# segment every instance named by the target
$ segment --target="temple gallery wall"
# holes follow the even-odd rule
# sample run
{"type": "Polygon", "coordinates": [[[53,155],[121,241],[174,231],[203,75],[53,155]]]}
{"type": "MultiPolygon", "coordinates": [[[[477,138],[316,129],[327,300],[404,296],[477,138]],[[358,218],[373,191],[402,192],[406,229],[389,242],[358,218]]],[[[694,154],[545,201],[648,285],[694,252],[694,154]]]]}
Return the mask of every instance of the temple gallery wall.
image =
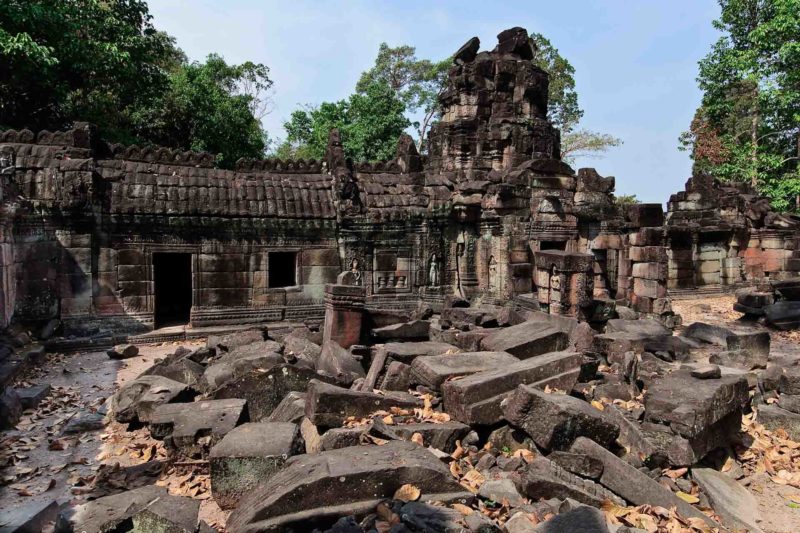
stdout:
{"type": "Polygon", "coordinates": [[[214,155],[105,143],[86,122],[62,132],[7,131],[0,134],[0,218],[0,321],[44,322],[57,317],[74,334],[106,328],[137,334],[172,324],[210,325],[322,320],[327,286],[346,272],[349,284],[363,287],[366,307],[401,310],[414,308],[422,300],[436,309],[448,295],[494,303],[512,301],[521,306],[589,320],[611,300],[670,323],[670,295],[684,291],[718,291],[790,277],[800,271],[799,219],[773,212],[767,202],[744,185],[721,184],[709,176],[694,176],[666,203],[619,207],[614,200],[614,180],[588,168],[574,170],[560,160],[560,135],[546,117],[548,76],[530,61],[533,49],[523,29],[504,31],[495,50],[479,52],[476,38],[457,51],[441,101],[442,117],[430,133],[427,155],[420,155],[409,137],[400,138],[395,159],[372,164],[346,160],[337,131],[332,131],[324,161],[241,160],[234,171],[214,168],[214,155]]]}

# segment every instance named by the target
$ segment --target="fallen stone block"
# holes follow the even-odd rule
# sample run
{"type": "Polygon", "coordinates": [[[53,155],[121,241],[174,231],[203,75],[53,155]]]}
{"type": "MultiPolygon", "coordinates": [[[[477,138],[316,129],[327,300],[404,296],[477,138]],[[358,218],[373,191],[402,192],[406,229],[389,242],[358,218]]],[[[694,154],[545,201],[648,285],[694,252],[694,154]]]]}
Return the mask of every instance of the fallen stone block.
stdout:
{"type": "Polygon", "coordinates": [[[150,433],[155,438],[165,441],[168,447],[179,450],[184,456],[204,455],[207,450],[238,425],[247,421],[246,401],[241,399],[226,399],[224,400],[210,400],[184,404],[167,404],[156,407],[150,417],[149,422],[150,433]]]}
{"type": "Polygon", "coordinates": [[[115,346],[111,349],[106,352],[108,356],[112,359],[118,360],[131,358],[137,356],[139,353],[139,349],[136,345],[130,344],[123,344],[115,346]]]}
{"type": "Polygon", "coordinates": [[[682,369],[654,381],[649,387],[645,400],[645,418],[650,421],[668,424],[675,433],[690,439],[731,414],[740,413],[743,407],[749,401],[749,387],[745,377],[732,375],[716,379],[694,379],[688,370],[682,369]]]}
{"type": "Polygon", "coordinates": [[[194,394],[186,384],[159,376],[142,376],[123,385],[112,398],[111,411],[116,421],[122,423],[138,421],[145,423],[149,422],[152,412],[160,405],[175,402],[190,402],[193,398],[194,394]]]}
{"type": "Polygon", "coordinates": [[[360,445],[363,437],[370,429],[369,425],[364,426],[350,427],[333,428],[326,431],[316,439],[310,439],[306,438],[306,453],[315,453],[360,445]],[[309,440],[318,440],[318,445],[310,444],[309,440]]]}
{"type": "Polygon", "coordinates": [[[796,414],[780,407],[777,405],[774,404],[770,405],[762,405],[758,407],[757,421],[765,426],[765,428],[771,431],[775,431],[779,429],[784,429],[791,440],[800,440],[800,414],[796,414]]]}
{"type": "Polygon", "coordinates": [[[584,454],[577,454],[564,451],[554,451],[546,457],[559,466],[572,473],[579,476],[596,480],[602,475],[603,465],[599,460],[584,454]]]}
{"type": "Polygon", "coordinates": [[[699,366],[691,370],[691,376],[700,379],[719,379],[721,376],[721,371],[719,366],[713,364],[709,365],[705,365],[699,366]]]}
{"type": "Polygon", "coordinates": [[[674,507],[684,516],[701,518],[710,525],[715,526],[714,522],[698,510],[676,496],[668,489],[613,454],[592,440],[581,437],[574,442],[570,449],[571,453],[579,453],[591,456],[603,463],[603,473],[600,478],[601,484],[634,505],[656,505],[667,508],[674,507]]]}
{"type": "Polygon", "coordinates": [[[399,323],[377,328],[371,330],[371,336],[378,342],[401,341],[405,340],[412,341],[423,341],[429,339],[429,334],[430,322],[426,320],[412,320],[414,321],[399,323]]]}
{"type": "Polygon", "coordinates": [[[254,370],[234,379],[211,393],[212,399],[241,398],[247,400],[247,404],[250,421],[258,422],[268,418],[289,392],[305,392],[308,386],[309,381],[313,379],[324,380],[328,379],[309,369],[287,364],[281,364],[264,371],[254,370]]]}
{"type": "Polygon", "coordinates": [[[445,411],[454,419],[467,424],[493,424],[502,420],[503,415],[500,403],[505,397],[520,385],[530,385],[542,389],[546,386],[563,390],[571,390],[578,378],[582,358],[579,353],[569,352],[555,352],[509,364],[499,369],[481,372],[456,380],[446,382],[442,388],[445,411]]]}
{"type": "Polygon", "coordinates": [[[624,501],[618,496],[601,485],[590,480],[579,477],[567,471],[551,461],[543,457],[537,457],[528,465],[528,469],[522,474],[520,485],[522,493],[532,500],[554,498],[563,499],[570,498],[584,504],[599,507],[606,501],[610,501],[619,505],[624,505],[624,501]]]}
{"type": "Polygon", "coordinates": [[[378,347],[378,350],[384,352],[388,360],[394,360],[410,365],[415,358],[422,356],[435,356],[447,354],[453,354],[459,352],[459,348],[451,344],[433,341],[424,341],[420,342],[385,343],[385,345],[378,347]]]}
{"type": "Polygon", "coordinates": [[[534,533],[555,533],[570,532],[593,533],[610,533],[606,520],[605,514],[598,509],[586,505],[582,505],[571,510],[559,514],[547,521],[538,524],[534,529],[534,533]]]}
{"type": "Polygon", "coordinates": [[[611,333],[620,332],[633,333],[651,337],[666,335],[672,335],[672,331],[654,319],[638,319],[634,320],[612,319],[607,322],[606,326],[605,333],[611,333]]]}
{"type": "Polygon", "coordinates": [[[442,532],[455,532],[464,530],[461,522],[464,518],[461,513],[454,509],[438,505],[431,505],[427,503],[413,501],[405,504],[400,508],[398,514],[401,518],[403,525],[409,526],[399,531],[442,532]]]}
{"type": "Polygon", "coordinates": [[[519,361],[520,360],[506,352],[464,352],[446,355],[419,357],[414,360],[411,366],[412,382],[423,385],[433,390],[438,391],[443,383],[449,379],[468,375],[505,366],[519,361]]]}
{"type": "Polygon", "coordinates": [[[313,342],[310,337],[314,333],[307,329],[302,331],[308,331],[308,334],[293,332],[284,338],[284,354],[288,356],[292,356],[301,361],[305,361],[311,368],[315,368],[322,350],[321,342],[322,344],[321,334],[319,337],[320,343],[313,342]]]}
{"type": "Polygon", "coordinates": [[[767,324],[781,330],[788,330],[800,328],[800,301],[781,301],[765,307],[764,311],[767,324]]]}
{"type": "Polygon", "coordinates": [[[453,421],[449,421],[442,423],[417,423],[393,425],[391,427],[398,436],[405,440],[410,440],[414,434],[419,433],[422,437],[424,446],[431,447],[449,453],[455,450],[457,441],[462,440],[471,430],[470,426],[453,421]]]}
{"type": "Polygon", "coordinates": [[[758,533],[762,530],[756,525],[761,519],[757,500],[750,492],[729,475],[709,468],[692,468],[692,480],[696,482],[707,498],[715,512],[722,518],[724,524],[733,530],[744,529],[752,533],[758,533]]]}
{"type": "Polygon", "coordinates": [[[771,280],[770,285],[782,299],[790,301],[800,301],[800,277],[793,277],[785,280],[771,280]]]}
{"type": "Polygon", "coordinates": [[[387,367],[383,380],[379,388],[382,390],[393,391],[406,391],[410,388],[412,381],[411,367],[404,363],[397,361],[392,361],[387,367]]]}
{"type": "Polygon", "coordinates": [[[536,526],[532,520],[528,518],[527,513],[523,512],[517,512],[507,520],[504,526],[506,533],[535,533],[536,529],[536,526]]]}
{"type": "Polygon", "coordinates": [[[5,533],[34,533],[43,532],[52,527],[56,523],[59,512],[59,504],[54,500],[44,500],[15,506],[9,509],[4,510],[3,514],[0,518],[0,532],[5,533]]]}
{"type": "Polygon", "coordinates": [[[486,481],[480,486],[478,494],[483,498],[489,500],[499,503],[506,504],[512,507],[517,507],[526,503],[526,499],[519,493],[514,483],[511,479],[506,478],[502,479],[491,479],[486,481]]]}
{"type": "Polygon", "coordinates": [[[635,463],[643,463],[649,467],[656,467],[663,468],[689,466],[698,460],[688,440],[673,433],[669,427],[660,424],[642,423],[636,420],[632,414],[615,405],[607,405],[604,413],[620,427],[620,433],[617,440],[621,445],[625,447],[634,458],[635,463]]]}
{"type": "Polygon", "coordinates": [[[320,373],[331,377],[344,385],[348,386],[353,383],[356,379],[365,377],[366,374],[360,360],[353,355],[350,351],[342,347],[334,341],[326,341],[323,346],[317,364],[316,370],[320,373]]]}
{"type": "Polygon", "coordinates": [[[555,352],[566,349],[569,343],[568,333],[545,322],[529,321],[517,325],[496,330],[481,341],[482,348],[487,351],[506,352],[520,359],[525,359],[551,352],[555,352]]]}
{"type": "Polygon", "coordinates": [[[291,456],[302,453],[304,446],[298,426],[292,423],[278,422],[245,423],[231,430],[211,450],[209,455],[211,486],[212,495],[222,509],[233,509],[240,499],[259,484],[267,480],[282,468],[287,459],[291,456]]]}
{"type": "Polygon", "coordinates": [[[219,352],[228,352],[238,347],[265,340],[267,332],[265,328],[254,328],[221,335],[210,335],[207,340],[206,347],[215,349],[219,352]]]}
{"type": "Polygon", "coordinates": [[[50,384],[44,384],[23,388],[14,389],[23,409],[35,409],[39,404],[43,400],[50,394],[51,388],[50,384]]]}
{"type": "Polygon", "coordinates": [[[489,335],[497,331],[496,328],[489,329],[489,328],[476,327],[468,331],[462,331],[454,328],[444,329],[436,322],[432,322],[430,329],[430,337],[432,341],[450,344],[455,346],[460,350],[471,352],[485,350],[481,345],[483,339],[489,335]]]}
{"type": "Polygon", "coordinates": [[[685,328],[680,334],[681,336],[703,342],[717,345],[718,346],[727,347],[727,337],[734,334],[731,330],[722,326],[713,325],[700,322],[694,322],[685,328]]]}
{"type": "Polygon", "coordinates": [[[300,422],[305,415],[305,392],[290,391],[283,399],[269,416],[267,421],[274,422],[291,422],[296,424],[300,422]]]}
{"type": "Polygon", "coordinates": [[[161,376],[191,386],[195,386],[201,378],[206,370],[203,366],[187,357],[174,361],[165,360],[154,365],[140,375],[148,375],[161,376]]]}
{"type": "Polygon", "coordinates": [[[87,410],[81,412],[68,421],[62,430],[62,434],[83,434],[103,429],[106,424],[105,418],[103,414],[96,412],[91,412],[87,410]]]}
{"type": "Polygon", "coordinates": [[[448,468],[427,450],[413,443],[393,441],[381,446],[359,446],[290,458],[283,469],[244,497],[228,519],[227,530],[237,533],[294,529],[298,531],[309,531],[315,527],[327,528],[341,516],[365,514],[372,511],[382,499],[391,498],[402,484],[412,484],[420,490],[422,501],[453,501],[461,499],[467,502],[472,498],[450,473],[448,468]]]}
{"type": "Polygon", "coordinates": [[[800,367],[794,366],[796,367],[788,367],[783,369],[778,379],[778,389],[781,394],[793,394],[795,395],[800,394],[800,367]]]}
{"type": "Polygon", "coordinates": [[[59,514],[56,528],[57,532],[92,533],[103,533],[122,530],[180,533],[192,533],[197,529],[200,501],[185,497],[170,495],[166,488],[153,485],[148,485],[136,489],[96,499],[78,506],[62,508],[59,514]]]}
{"type": "Polygon", "coordinates": [[[388,392],[384,394],[377,394],[369,392],[349,390],[314,379],[308,383],[305,411],[306,416],[313,424],[323,427],[340,427],[348,417],[363,418],[378,410],[388,410],[393,407],[410,408],[423,406],[421,400],[409,394],[400,392],[388,392]]]}

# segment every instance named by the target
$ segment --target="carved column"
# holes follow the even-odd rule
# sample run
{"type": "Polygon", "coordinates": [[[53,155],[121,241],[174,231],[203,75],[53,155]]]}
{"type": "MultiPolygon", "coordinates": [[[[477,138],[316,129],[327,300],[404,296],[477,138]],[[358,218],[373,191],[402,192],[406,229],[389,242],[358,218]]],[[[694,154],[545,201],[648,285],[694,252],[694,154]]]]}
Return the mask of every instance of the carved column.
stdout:
{"type": "Polygon", "coordinates": [[[331,340],[336,342],[342,347],[346,349],[360,342],[365,295],[364,286],[335,284],[326,284],[324,296],[325,306],[325,317],[323,337],[324,342],[331,340]]]}

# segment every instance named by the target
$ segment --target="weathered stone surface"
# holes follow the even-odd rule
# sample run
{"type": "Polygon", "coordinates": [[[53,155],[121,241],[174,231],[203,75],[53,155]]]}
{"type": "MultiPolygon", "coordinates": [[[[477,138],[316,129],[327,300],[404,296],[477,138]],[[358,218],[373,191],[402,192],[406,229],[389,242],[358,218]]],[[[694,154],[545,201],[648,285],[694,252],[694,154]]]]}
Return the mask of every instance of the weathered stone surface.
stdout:
{"type": "Polygon", "coordinates": [[[430,322],[425,320],[415,320],[413,321],[396,324],[374,329],[371,332],[372,337],[378,342],[399,341],[405,340],[414,341],[423,341],[429,339],[429,334],[430,322]]]}
{"type": "Polygon", "coordinates": [[[273,352],[262,352],[257,353],[240,353],[235,357],[233,352],[227,354],[206,368],[197,385],[202,391],[207,392],[215,390],[253,371],[266,371],[284,363],[284,359],[280,354],[273,352]]]}
{"type": "Polygon", "coordinates": [[[155,407],[149,418],[150,433],[153,437],[164,440],[168,446],[179,450],[185,455],[190,456],[203,453],[221,439],[236,426],[247,421],[246,401],[242,399],[226,399],[224,400],[209,400],[183,404],[166,404],[155,407]],[[200,440],[206,437],[210,437],[208,444],[200,440]]]}
{"type": "Polygon", "coordinates": [[[611,501],[620,504],[625,504],[617,495],[598,484],[588,479],[584,479],[568,472],[553,462],[543,457],[537,457],[528,465],[528,469],[522,474],[521,485],[522,493],[534,501],[544,498],[556,498],[560,499],[571,498],[579,502],[596,507],[600,507],[604,501],[611,501]]]}
{"type": "Polygon", "coordinates": [[[255,328],[222,335],[213,335],[208,337],[206,344],[207,347],[216,349],[217,351],[228,352],[238,347],[256,342],[265,340],[266,336],[266,329],[255,328]]]}
{"type": "Polygon", "coordinates": [[[299,423],[305,415],[305,400],[306,396],[304,392],[290,391],[283,399],[268,417],[268,421],[273,422],[286,422],[299,423]]]}
{"type": "Polygon", "coordinates": [[[0,394],[0,429],[6,429],[14,427],[19,421],[22,414],[23,408],[19,397],[16,391],[11,388],[4,388],[0,394]]]}
{"type": "Polygon", "coordinates": [[[415,433],[419,433],[423,437],[423,445],[438,449],[448,453],[452,452],[456,447],[456,441],[462,440],[471,430],[470,426],[453,421],[441,423],[419,423],[403,424],[392,426],[392,428],[399,437],[405,440],[410,440],[415,433]]]}
{"type": "Polygon", "coordinates": [[[349,385],[358,378],[362,378],[366,376],[364,369],[359,360],[350,351],[343,348],[334,341],[328,341],[323,344],[320,356],[317,362],[317,371],[333,378],[345,385],[349,385]]]}
{"type": "Polygon", "coordinates": [[[201,365],[187,357],[184,357],[176,361],[165,360],[154,365],[140,375],[148,375],[161,376],[191,386],[195,386],[203,375],[206,369],[201,365]]]}
{"type": "Polygon", "coordinates": [[[55,531],[73,532],[100,533],[110,532],[127,522],[132,524],[132,531],[159,531],[181,533],[193,533],[197,527],[200,501],[185,497],[170,495],[166,488],[153,485],[148,485],[143,487],[113,495],[103,497],[75,507],[68,507],[61,510],[55,531]]]}
{"type": "Polygon", "coordinates": [[[800,328],[800,301],[780,301],[772,305],[766,306],[764,309],[767,323],[772,326],[778,329],[785,330],[796,329],[800,328]]]}
{"type": "Polygon", "coordinates": [[[511,327],[500,329],[482,339],[481,344],[484,350],[501,352],[505,351],[521,359],[525,359],[547,353],[563,350],[567,348],[569,341],[568,333],[545,323],[534,321],[529,321],[511,327]]]}
{"type": "Polygon", "coordinates": [[[142,376],[123,385],[113,397],[111,411],[116,420],[123,423],[137,420],[141,422],[148,422],[152,413],[157,406],[173,402],[182,402],[191,401],[193,395],[188,385],[160,376],[142,376]]]}
{"type": "Polygon", "coordinates": [[[304,334],[293,332],[284,338],[284,354],[288,356],[293,356],[299,360],[307,363],[310,368],[316,368],[316,366],[322,351],[321,345],[315,343],[304,334]]]}
{"type": "Polygon", "coordinates": [[[518,512],[513,515],[504,525],[506,533],[533,533],[537,530],[534,522],[530,520],[524,512],[518,512]]]}
{"type": "Polygon", "coordinates": [[[367,392],[349,390],[314,379],[309,382],[306,399],[305,412],[307,418],[317,426],[328,427],[340,427],[348,417],[362,418],[378,410],[388,410],[392,407],[408,408],[421,406],[422,402],[417,398],[406,393],[396,392],[389,392],[383,395],[367,392]]]}
{"type": "Polygon", "coordinates": [[[619,434],[619,427],[604,416],[602,412],[582,400],[563,394],[548,394],[530,385],[521,385],[503,401],[503,412],[504,418],[530,435],[539,447],[550,450],[566,450],[578,436],[588,437],[607,447],[611,445],[619,434]]]}
{"type": "Polygon", "coordinates": [[[700,379],[719,379],[721,376],[721,371],[719,366],[711,364],[713,365],[705,365],[699,366],[691,370],[691,376],[700,379]]]}
{"type": "Polygon", "coordinates": [[[282,468],[288,457],[302,453],[303,444],[298,425],[292,423],[278,422],[245,423],[231,430],[211,450],[209,458],[212,495],[222,509],[233,509],[240,499],[259,484],[267,480],[282,468]]]}
{"type": "Polygon", "coordinates": [[[581,505],[574,509],[559,514],[549,520],[538,525],[534,529],[535,533],[560,533],[565,532],[598,533],[608,533],[609,529],[606,520],[605,514],[598,509],[585,505],[581,505]]]}
{"type": "Polygon", "coordinates": [[[445,409],[455,420],[470,424],[494,424],[502,419],[501,401],[519,385],[530,385],[543,389],[546,385],[563,390],[572,390],[580,371],[581,355],[573,352],[555,352],[517,362],[498,369],[482,372],[456,380],[446,382],[443,387],[443,400],[445,409]]]}
{"type": "Polygon", "coordinates": [[[635,505],[651,504],[667,508],[676,507],[679,512],[685,516],[702,518],[713,526],[713,522],[702,513],[676,496],[670,491],[632,466],[626,463],[598,444],[586,438],[578,438],[569,450],[573,453],[580,453],[593,457],[603,463],[603,473],[600,479],[600,483],[629,502],[635,505]]]}
{"type": "Polygon", "coordinates": [[[671,331],[656,320],[650,319],[625,320],[621,319],[612,319],[607,322],[605,333],[611,333],[622,332],[639,334],[652,337],[667,335],[672,335],[671,331]]]}
{"type": "Polygon", "coordinates": [[[781,428],[786,431],[790,439],[795,440],[800,439],[800,414],[796,414],[780,407],[777,404],[759,406],[758,411],[758,420],[767,430],[774,431],[781,428]]]}
{"type": "Polygon", "coordinates": [[[743,528],[753,533],[758,533],[762,530],[756,525],[761,519],[757,500],[752,494],[729,475],[707,468],[692,468],[692,480],[697,483],[715,511],[722,519],[724,524],[732,529],[743,528]]]}
{"type": "Polygon", "coordinates": [[[411,367],[398,361],[392,361],[387,367],[383,380],[379,388],[382,390],[395,391],[406,391],[410,388],[412,381],[411,367]]]}
{"type": "Polygon", "coordinates": [[[778,390],[783,394],[792,394],[796,395],[800,394],[800,367],[788,367],[783,369],[778,380],[778,390]]]}
{"type": "Polygon", "coordinates": [[[419,488],[425,501],[449,501],[459,497],[469,498],[444,464],[439,462],[430,452],[412,443],[394,441],[382,446],[361,446],[323,452],[315,455],[301,455],[288,459],[284,469],[244,497],[227,522],[228,529],[235,533],[310,528],[311,524],[331,524],[340,516],[374,509],[382,498],[391,498],[396,490],[406,482],[419,488]]]}
{"type": "Polygon", "coordinates": [[[96,431],[104,428],[106,424],[105,416],[99,413],[86,410],[79,413],[67,422],[62,431],[63,434],[80,434],[82,435],[89,432],[96,431]]]}
{"type": "Polygon", "coordinates": [[[332,428],[326,431],[316,439],[309,439],[306,435],[306,453],[315,453],[354,446],[358,446],[361,442],[362,438],[369,430],[369,426],[332,428]],[[315,443],[310,441],[318,441],[315,443]]]}
{"type": "Polygon", "coordinates": [[[435,356],[417,357],[411,365],[412,379],[414,383],[421,384],[434,390],[439,390],[442,384],[449,379],[468,375],[505,366],[519,361],[517,358],[506,352],[460,352],[462,353],[435,356]]]}
{"type": "Polygon", "coordinates": [[[423,356],[435,356],[447,354],[453,354],[459,352],[459,348],[451,344],[433,341],[423,341],[419,342],[412,342],[390,343],[377,347],[386,354],[387,358],[399,361],[410,365],[416,357],[423,356]]]}
{"type": "Polygon", "coordinates": [[[602,474],[603,468],[603,463],[592,457],[582,454],[577,454],[564,451],[554,451],[547,456],[547,458],[566,470],[576,475],[592,479],[599,479],[602,474]]]}
{"type": "Polygon", "coordinates": [[[305,392],[311,379],[323,380],[328,379],[307,368],[299,368],[293,365],[283,364],[271,368],[267,372],[257,371],[251,371],[225,384],[210,395],[215,399],[240,398],[247,400],[247,405],[250,421],[258,422],[268,418],[289,392],[305,392]]]}
{"type": "Polygon", "coordinates": [[[112,359],[126,359],[134,357],[138,355],[139,351],[138,346],[131,344],[122,344],[115,346],[111,349],[107,351],[107,355],[112,359]]]}
{"type": "Polygon", "coordinates": [[[0,518],[0,532],[5,533],[33,533],[44,532],[56,522],[59,512],[59,506],[55,500],[43,500],[13,507],[12,509],[5,510],[0,518]]]}
{"type": "Polygon", "coordinates": [[[506,503],[512,507],[517,507],[527,502],[519,493],[514,483],[511,479],[505,478],[503,479],[491,479],[483,483],[479,489],[479,494],[482,498],[499,503],[506,503]]]}

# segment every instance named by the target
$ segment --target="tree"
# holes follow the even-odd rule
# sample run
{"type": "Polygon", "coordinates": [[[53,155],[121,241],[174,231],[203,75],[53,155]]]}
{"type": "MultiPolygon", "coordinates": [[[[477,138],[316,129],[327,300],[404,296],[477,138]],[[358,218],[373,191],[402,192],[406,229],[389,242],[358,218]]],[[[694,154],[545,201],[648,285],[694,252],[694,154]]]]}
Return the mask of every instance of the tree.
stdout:
{"type": "Polygon", "coordinates": [[[105,136],[122,140],[128,137],[129,113],[132,108],[160,93],[168,84],[167,70],[182,62],[182,53],[175,46],[172,38],[153,27],[146,3],[139,0],[6,0],[0,3],[0,125],[6,127],[40,129],[61,129],[75,120],[87,120],[97,123],[105,136]]]}
{"type": "Polygon", "coordinates": [[[577,157],[589,157],[596,156],[622,144],[621,140],[609,134],[582,129],[577,129],[584,112],[579,106],[574,77],[575,69],[559,52],[546,37],[537,33],[530,34],[537,48],[533,62],[549,74],[548,107],[548,117],[561,132],[561,158],[572,165],[577,157]]]}
{"type": "Polygon", "coordinates": [[[404,115],[405,104],[388,84],[376,81],[368,85],[363,91],[351,95],[349,99],[336,102],[325,102],[316,107],[310,106],[294,111],[284,126],[287,136],[285,141],[277,150],[275,155],[284,158],[323,158],[326,149],[329,131],[334,128],[339,129],[345,154],[357,161],[378,161],[392,159],[395,155],[398,139],[410,122],[404,115]]]}
{"type": "Polygon", "coordinates": [[[800,0],[719,0],[722,16],[712,24],[723,34],[699,65],[698,83],[703,93],[703,99],[688,131],[681,135],[682,148],[690,151],[697,171],[708,171],[723,181],[746,181],[770,198],[776,209],[800,209],[800,172],[797,167],[800,154],[800,0]]]}
{"type": "Polygon", "coordinates": [[[263,157],[266,139],[261,123],[255,113],[263,104],[259,99],[272,85],[268,68],[261,64],[245,63],[241,65],[228,65],[220,56],[212,54],[202,63],[195,62],[182,65],[169,76],[169,88],[147,105],[135,111],[133,118],[133,129],[138,137],[159,144],[186,149],[216,153],[220,166],[229,168],[241,157],[263,157]]]}
{"type": "Polygon", "coordinates": [[[438,98],[447,81],[447,74],[452,63],[451,57],[437,62],[417,58],[415,47],[404,45],[392,48],[385,42],[380,44],[374,66],[362,74],[356,86],[357,93],[364,94],[375,82],[384,84],[391,88],[406,107],[409,113],[422,112],[422,120],[412,122],[418,134],[417,143],[418,150],[422,151],[426,133],[439,114],[438,98]]]}

